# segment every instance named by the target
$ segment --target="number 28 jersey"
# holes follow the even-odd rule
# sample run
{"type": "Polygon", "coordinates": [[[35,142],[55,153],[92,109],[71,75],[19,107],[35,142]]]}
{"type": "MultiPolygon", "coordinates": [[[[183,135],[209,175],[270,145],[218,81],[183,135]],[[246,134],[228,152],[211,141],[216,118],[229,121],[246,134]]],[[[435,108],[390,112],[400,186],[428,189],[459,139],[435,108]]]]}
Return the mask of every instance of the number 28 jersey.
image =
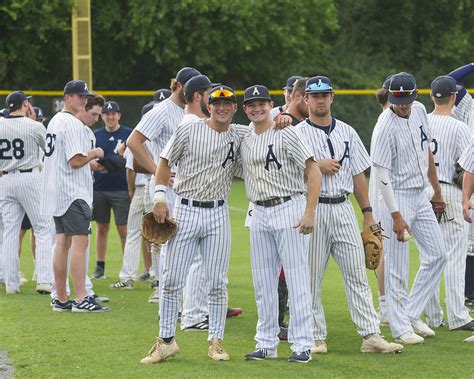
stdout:
{"type": "Polygon", "coordinates": [[[93,184],[90,168],[88,164],[76,169],[72,168],[69,163],[70,159],[77,155],[86,156],[91,149],[91,140],[87,129],[79,119],[67,112],[58,112],[51,120],[47,129],[43,179],[43,193],[41,207],[42,214],[57,217],[64,215],[73,200],[82,199],[92,208],[93,184]]]}

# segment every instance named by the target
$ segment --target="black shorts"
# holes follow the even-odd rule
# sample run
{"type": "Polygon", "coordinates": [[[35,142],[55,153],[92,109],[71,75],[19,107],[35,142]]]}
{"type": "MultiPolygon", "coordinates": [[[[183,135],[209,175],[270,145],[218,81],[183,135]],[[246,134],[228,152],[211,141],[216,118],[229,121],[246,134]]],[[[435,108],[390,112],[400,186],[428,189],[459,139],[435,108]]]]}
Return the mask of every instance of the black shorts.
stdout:
{"type": "Polygon", "coordinates": [[[91,225],[92,211],[88,204],[83,199],[76,199],[69,207],[65,214],[59,217],[54,217],[57,234],[64,234],[69,236],[78,235],[87,235],[91,234],[91,225]]]}
{"type": "Polygon", "coordinates": [[[111,216],[111,209],[113,209],[115,221],[115,225],[126,225],[127,223],[130,204],[130,199],[127,191],[94,191],[93,198],[93,220],[98,223],[109,224],[111,216]]]}
{"type": "Polygon", "coordinates": [[[27,214],[25,212],[25,215],[22,221],[21,228],[23,230],[27,230],[32,228],[32,226],[27,214]]]}

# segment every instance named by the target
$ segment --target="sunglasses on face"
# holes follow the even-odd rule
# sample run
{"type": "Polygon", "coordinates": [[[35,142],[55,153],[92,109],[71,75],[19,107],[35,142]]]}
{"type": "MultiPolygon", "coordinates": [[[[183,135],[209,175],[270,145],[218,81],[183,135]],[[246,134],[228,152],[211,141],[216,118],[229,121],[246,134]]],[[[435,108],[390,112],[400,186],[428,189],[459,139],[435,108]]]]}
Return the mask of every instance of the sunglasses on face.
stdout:
{"type": "Polygon", "coordinates": [[[232,91],[224,89],[220,89],[220,90],[213,91],[210,95],[211,100],[212,99],[219,98],[235,98],[235,94],[232,91]]]}
{"type": "Polygon", "coordinates": [[[400,98],[409,97],[413,95],[415,93],[417,93],[417,90],[415,89],[411,90],[395,91],[389,90],[391,91],[389,91],[392,96],[400,98]]]}

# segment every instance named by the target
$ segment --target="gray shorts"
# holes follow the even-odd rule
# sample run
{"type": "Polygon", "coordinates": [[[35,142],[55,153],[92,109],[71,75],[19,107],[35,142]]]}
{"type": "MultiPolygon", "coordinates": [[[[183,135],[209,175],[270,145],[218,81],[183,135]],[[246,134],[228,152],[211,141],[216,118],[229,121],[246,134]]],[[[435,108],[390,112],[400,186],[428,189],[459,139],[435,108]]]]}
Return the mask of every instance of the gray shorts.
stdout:
{"type": "Polygon", "coordinates": [[[65,214],[59,217],[54,217],[55,225],[57,234],[63,234],[71,236],[76,235],[87,235],[91,234],[91,225],[92,211],[88,204],[83,199],[76,199],[69,207],[65,214]]]}
{"type": "Polygon", "coordinates": [[[131,202],[127,191],[94,191],[93,196],[93,218],[97,223],[108,224],[110,223],[111,213],[111,209],[113,209],[115,221],[116,225],[123,225],[127,224],[129,210],[131,202]]]}

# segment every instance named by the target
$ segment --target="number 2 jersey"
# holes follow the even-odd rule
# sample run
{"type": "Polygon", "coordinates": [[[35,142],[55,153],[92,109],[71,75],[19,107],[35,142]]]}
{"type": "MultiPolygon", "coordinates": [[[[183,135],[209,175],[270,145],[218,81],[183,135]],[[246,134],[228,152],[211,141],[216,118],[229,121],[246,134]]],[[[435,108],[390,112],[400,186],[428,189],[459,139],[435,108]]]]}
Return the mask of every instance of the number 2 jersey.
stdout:
{"type": "Polygon", "coordinates": [[[45,146],[45,140],[46,130],[42,124],[23,116],[10,116],[5,118],[0,119],[0,171],[8,172],[16,170],[28,170],[37,167],[41,162],[45,146]]]}
{"type": "Polygon", "coordinates": [[[43,194],[41,204],[42,214],[56,217],[63,216],[74,200],[82,199],[92,208],[93,188],[93,182],[89,164],[76,169],[72,168],[69,163],[70,159],[77,155],[86,156],[91,149],[91,139],[86,126],[77,118],[71,114],[63,111],[56,114],[51,120],[47,129],[43,179],[43,194]]]}

